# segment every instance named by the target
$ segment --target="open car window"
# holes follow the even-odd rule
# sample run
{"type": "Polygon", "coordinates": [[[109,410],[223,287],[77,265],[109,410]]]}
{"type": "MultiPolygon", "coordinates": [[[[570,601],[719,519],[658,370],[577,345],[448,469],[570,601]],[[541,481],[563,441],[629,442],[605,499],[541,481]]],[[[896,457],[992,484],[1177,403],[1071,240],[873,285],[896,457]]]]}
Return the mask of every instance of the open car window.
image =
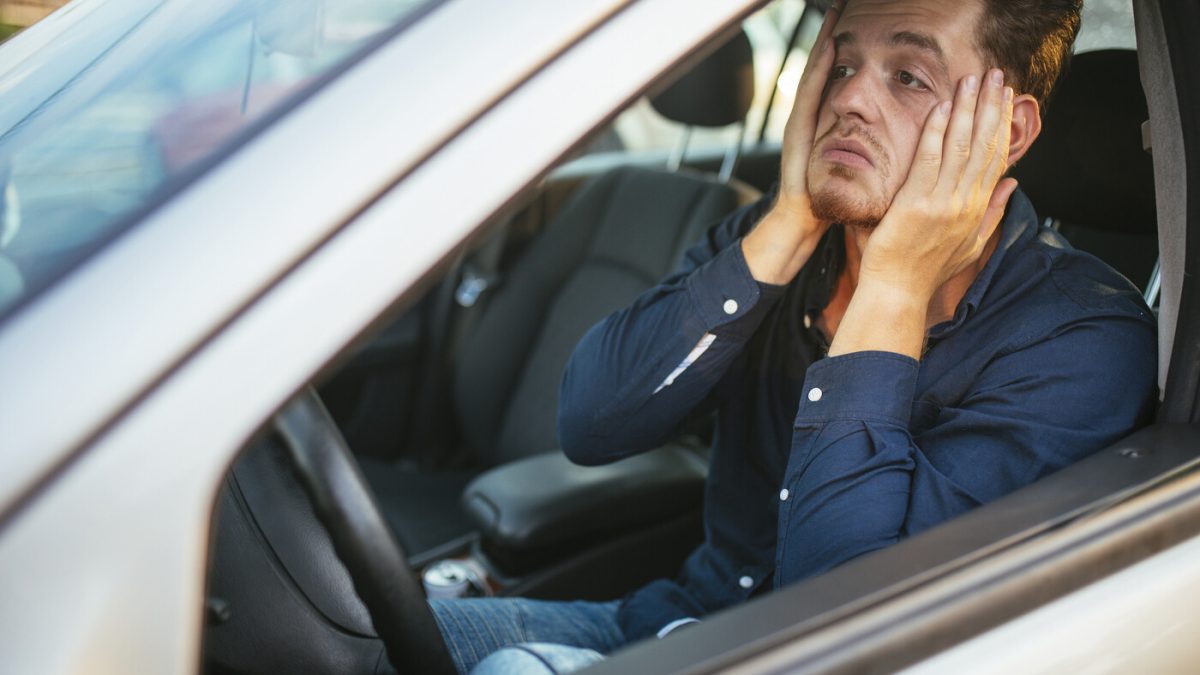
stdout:
{"type": "MultiPolygon", "coordinates": [[[[521,210],[514,220],[502,217],[486,230],[499,244],[487,241],[476,250],[476,256],[469,256],[461,276],[451,274],[440,282],[442,286],[426,296],[425,304],[414,310],[407,320],[392,324],[382,337],[348,365],[322,390],[326,400],[349,438],[350,447],[360,454],[373,455],[370,459],[396,460],[400,452],[400,463],[408,467],[432,468],[433,471],[420,482],[447,490],[462,488],[445,474],[478,467],[469,463],[480,458],[462,454],[462,444],[470,442],[461,437],[445,443],[430,443],[431,437],[410,434],[404,423],[417,425],[427,422],[422,399],[436,399],[439,395],[448,395],[446,389],[466,389],[466,393],[457,392],[476,401],[488,401],[488,394],[500,399],[504,395],[498,391],[505,387],[496,382],[485,383],[485,387],[473,387],[474,380],[462,377],[462,370],[483,369],[502,358],[497,341],[472,340],[472,335],[462,336],[454,325],[448,331],[421,325],[421,318],[442,316],[447,311],[469,316],[467,330],[478,328],[478,321],[485,321],[488,301],[493,301],[493,295],[518,282],[518,270],[506,268],[504,262],[521,265],[521,254],[528,246],[537,246],[535,240],[561,212],[560,207],[571,198],[571,190],[580,189],[581,183],[597,178],[600,173],[575,172],[565,176],[562,172],[553,172],[534,195],[532,204],[521,210]],[[450,359],[455,369],[437,371],[433,378],[419,381],[408,380],[414,374],[406,372],[404,359],[414,359],[422,365],[450,359]],[[465,341],[460,343],[477,349],[473,353],[444,353],[439,338],[449,342],[449,336],[458,336],[465,341]],[[480,263],[479,255],[496,245],[497,269],[484,269],[484,264],[469,270],[470,263],[480,263]],[[376,387],[376,395],[383,389],[391,393],[374,405],[364,405],[364,396],[359,395],[369,388],[376,387]],[[457,292],[472,291],[472,288],[483,288],[469,295],[470,301],[452,299],[457,292]],[[447,379],[444,382],[437,382],[437,372],[447,379]],[[444,450],[444,454],[430,453],[431,449],[444,450]],[[422,351],[422,344],[431,352],[422,351]]],[[[898,554],[914,561],[911,566],[892,566],[893,573],[887,580],[903,591],[912,588],[914,581],[928,570],[948,561],[937,543],[926,549],[924,540],[915,540],[898,554]]],[[[502,588],[505,594],[517,591],[546,592],[546,586],[539,586],[535,576],[546,569],[514,555],[501,561],[497,555],[489,560],[485,566],[510,585],[502,588]]],[[[994,542],[989,537],[1001,538],[1016,533],[1023,537],[1044,524],[1037,520],[1022,520],[1007,531],[998,527],[954,550],[954,565],[969,565],[961,561],[969,560],[994,542]]],[[[619,578],[619,574],[606,567],[603,574],[592,575],[587,584],[580,584],[580,577],[575,577],[558,586],[558,591],[575,593],[577,598],[583,593],[622,593],[630,588],[616,589],[616,584],[628,583],[629,578],[619,578]]],[[[493,556],[502,547],[493,542],[479,543],[478,533],[469,533],[466,539],[456,537],[439,554],[462,555],[483,550],[493,556]]],[[[824,610],[832,616],[842,609],[842,604],[858,603],[862,597],[849,592],[836,598],[836,602],[809,605],[803,620],[818,623],[830,620],[828,616],[822,616],[824,610]]],[[[654,551],[677,556],[673,562],[677,564],[694,540],[668,539],[660,529],[654,551]]],[[[534,438],[534,442],[517,443],[523,447],[552,448],[553,439],[545,436],[537,438],[532,424],[523,424],[521,430],[500,429],[499,436],[519,436],[534,438]]],[[[425,508],[429,520],[446,520],[446,508],[454,507],[456,500],[450,500],[449,505],[427,495],[409,506],[425,508]]],[[[471,419],[457,419],[462,436],[491,435],[492,428],[481,428],[471,419]]],[[[825,581],[831,584],[841,584],[854,592],[870,593],[879,587],[853,586],[846,583],[849,572],[825,581]]],[[[643,149],[632,146],[610,152],[634,163],[643,149]]],[[[409,559],[421,563],[439,560],[428,549],[418,549],[420,555],[409,559]]],[[[730,649],[755,637],[747,632],[736,633],[736,638],[726,641],[730,649]]],[[[626,240],[622,252],[644,244],[647,240],[626,240]]],[[[540,562],[548,567],[559,561],[545,551],[537,551],[549,558],[540,562]]],[[[670,564],[653,568],[662,575],[672,575],[670,564]]],[[[385,478],[377,478],[381,497],[389,487],[385,478]]],[[[736,137],[726,134],[722,143],[737,143],[736,137]]],[[[772,603],[777,610],[788,602],[785,599],[772,603]]],[[[642,283],[652,283],[657,278],[650,274],[642,283]]],[[[619,562],[636,568],[629,557],[619,562]]],[[[1104,493],[1088,495],[1103,501],[1104,493]]],[[[869,574],[870,579],[881,580],[881,575],[869,574]]],[[[529,319],[521,323],[535,323],[542,319],[529,319]]],[[[403,512],[401,507],[391,508],[394,513],[403,512]]],[[[550,394],[541,401],[547,407],[550,394]]],[[[648,104],[641,102],[635,105],[644,109],[648,104]]],[[[773,157],[774,166],[778,167],[778,156],[773,157]]],[[[612,667],[616,671],[622,670],[619,664],[612,667]]],[[[545,342],[535,342],[540,349],[545,342]]],[[[637,540],[644,546],[646,539],[637,540]]],[[[415,489],[412,482],[406,488],[415,489]]],[[[514,481],[514,485],[528,485],[514,481]]],[[[964,531],[960,523],[958,532],[964,531]]],[[[529,386],[522,381],[521,386],[529,386]]]]}

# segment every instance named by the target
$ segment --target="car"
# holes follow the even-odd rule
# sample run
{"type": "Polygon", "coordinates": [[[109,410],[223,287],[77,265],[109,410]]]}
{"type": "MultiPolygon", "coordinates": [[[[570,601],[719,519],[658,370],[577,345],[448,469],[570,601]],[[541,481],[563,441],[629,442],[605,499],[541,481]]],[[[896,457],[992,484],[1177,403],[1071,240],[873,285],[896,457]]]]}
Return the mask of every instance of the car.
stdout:
{"type": "MultiPolygon", "coordinates": [[[[671,568],[696,535],[696,487],[703,478],[704,420],[634,468],[570,468],[553,448],[532,445],[554,400],[539,383],[509,422],[463,423],[451,398],[514,397],[522,382],[465,379],[465,363],[493,364],[500,344],[478,337],[498,328],[577,325],[582,319],[489,320],[537,247],[564,252],[567,244],[544,237],[592,187],[616,176],[719,184],[720,204],[735,205],[770,186],[793,80],[822,10],[789,0],[531,0],[516,5],[472,0],[213,0],[77,0],[0,46],[0,414],[0,651],[12,672],[426,671],[446,666],[424,605],[419,569],[449,556],[467,560],[478,593],[609,598],[671,568]],[[744,21],[761,88],[746,126],[692,135],[706,147],[670,152],[647,107],[668,108],[679,83],[737,41],[744,21]],[[495,432],[523,449],[480,460],[461,441],[495,432]],[[621,513],[617,531],[595,526],[594,508],[615,515],[633,496],[646,500],[621,513]],[[554,495],[546,475],[571,477],[578,485],[554,495]],[[436,522],[432,535],[404,529],[436,522]]],[[[1200,497],[1194,448],[1200,436],[1200,308],[1196,308],[1200,199],[1200,44],[1200,10],[1182,3],[1135,0],[1136,53],[1148,111],[1134,154],[1106,164],[1099,183],[1070,183],[1080,202],[1143,208],[1135,164],[1151,163],[1149,229],[1098,236],[1120,252],[1150,240],[1158,268],[1142,285],[1158,302],[1161,401],[1155,423],[1088,459],[927,532],[727,611],[663,640],[630,645],[594,672],[778,672],[1186,670],[1196,659],[1189,602],[1199,587],[1200,497]]],[[[506,340],[551,363],[571,344],[520,332],[506,340]]],[[[1022,168],[1027,186],[1073,176],[1022,168]]],[[[638,290],[625,278],[588,286],[618,295],[638,290]]],[[[671,204],[668,191],[653,191],[647,203],[671,204]]],[[[1084,0],[1096,17],[1113,4],[1084,0]]],[[[612,250],[640,252],[640,238],[612,250]]]]}

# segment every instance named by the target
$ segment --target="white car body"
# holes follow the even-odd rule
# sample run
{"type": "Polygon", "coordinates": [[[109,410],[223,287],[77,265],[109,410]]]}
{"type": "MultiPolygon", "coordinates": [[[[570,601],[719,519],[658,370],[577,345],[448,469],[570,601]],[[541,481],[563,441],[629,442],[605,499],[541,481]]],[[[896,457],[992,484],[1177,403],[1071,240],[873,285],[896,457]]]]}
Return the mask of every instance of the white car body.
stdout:
{"type": "MultiPolygon", "coordinates": [[[[188,673],[198,669],[213,496],[236,454],[269,417],[390,310],[415,297],[485,223],[662,74],[763,3],[749,0],[529,0],[519,3],[448,0],[375,49],[180,188],[127,232],[0,322],[0,580],[0,652],[6,673],[188,673]]],[[[1028,672],[1174,670],[1197,662],[1195,599],[1200,596],[1199,543],[1189,540],[913,666],[913,672],[1028,672]]],[[[165,22],[179,1],[79,0],[0,48],[0,122],[21,114],[9,96],[48,96],[74,65],[52,69],[56,36],[104,15],[160,9],[165,22]]],[[[1165,258],[1162,335],[1173,335],[1183,284],[1183,207],[1160,190],[1165,258]]],[[[775,646],[728,668],[739,673],[792,670],[829,636],[775,646]]],[[[1169,169],[1184,165],[1178,119],[1152,112],[1155,161],[1169,169]]],[[[1137,2],[1142,39],[1163,32],[1154,2],[1137,2]]],[[[881,620],[904,609],[899,601],[862,621],[881,620]]],[[[1164,339],[1163,363],[1169,363],[1171,340],[1164,339]]],[[[136,39],[123,47],[137,58],[136,39]]]]}

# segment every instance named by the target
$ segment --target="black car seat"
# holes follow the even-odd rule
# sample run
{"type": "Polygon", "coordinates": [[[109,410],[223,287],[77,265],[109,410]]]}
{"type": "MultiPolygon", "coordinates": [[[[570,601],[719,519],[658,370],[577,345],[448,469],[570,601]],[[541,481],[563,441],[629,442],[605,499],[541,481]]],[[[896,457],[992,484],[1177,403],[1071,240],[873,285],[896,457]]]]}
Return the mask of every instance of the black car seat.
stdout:
{"type": "MultiPolygon", "coordinates": [[[[361,458],[362,468],[414,566],[461,545],[474,529],[459,501],[466,484],[483,470],[537,454],[560,451],[555,432],[558,388],[567,359],[581,336],[604,316],[626,305],[677,265],[686,247],[721,217],[758,196],[753,189],[709,175],[626,166],[608,171],[581,186],[560,213],[527,248],[492,296],[463,342],[453,375],[453,403],[472,467],[463,471],[420,471],[375,459],[361,458]]],[[[752,46],[740,30],[731,40],[651,101],[662,114],[684,125],[720,127],[743,121],[753,96],[752,46]]]]}
{"type": "Polygon", "coordinates": [[[1056,221],[1058,230],[1075,247],[1101,258],[1145,291],[1151,279],[1158,255],[1157,224],[1152,158],[1143,147],[1141,124],[1148,119],[1148,109],[1140,80],[1136,51],[1113,49],[1078,54],[1049,101],[1044,116],[1042,134],[1012,171],[1041,216],[1056,221]]]}

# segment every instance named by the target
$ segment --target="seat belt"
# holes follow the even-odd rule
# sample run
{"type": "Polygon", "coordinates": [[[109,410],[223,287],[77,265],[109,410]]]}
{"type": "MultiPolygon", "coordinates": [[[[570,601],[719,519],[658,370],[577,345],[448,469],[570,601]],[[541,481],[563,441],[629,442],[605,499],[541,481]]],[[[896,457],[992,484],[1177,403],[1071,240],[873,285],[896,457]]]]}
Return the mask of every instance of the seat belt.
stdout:
{"type": "Polygon", "coordinates": [[[1158,302],[1161,286],[1161,256],[1159,256],[1153,269],[1144,294],[1144,299],[1147,305],[1153,310],[1158,302]]]}
{"type": "Polygon", "coordinates": [[[429,323],[427,333],[426,364],[419,382],[418,411],[413,423],[412,441],[416,457],[422,466],[444,466],[455,463],[458,458],[446,456],[447,449],[435,441],[442,436],[442,428],[452,415],[453,403],[450,396],[450,385],[453,375],[452,362],[458,354],[463,339],[477,321],[485,305],[484,296],[500,285],[501,276],[499,270],[511,223],[511,216],[498,226],[481,248],[469,256],[464,254],[452,268],[451,274],[439,287],[429,311],[429,323]]]}
{"type": "Polygon", "coordinates": [[[501,285],[503,278],[500,270],[504,251],[509,241],[509,235],[514,215],[507,218],[497,226],[485,244],[463,263],[459,283],[454,294],[455,307],[449,314],[450,323],[446,331],[453,354],[457,355],[459,345],[477,321],[487,303],[480,301],[501,285]]]}

